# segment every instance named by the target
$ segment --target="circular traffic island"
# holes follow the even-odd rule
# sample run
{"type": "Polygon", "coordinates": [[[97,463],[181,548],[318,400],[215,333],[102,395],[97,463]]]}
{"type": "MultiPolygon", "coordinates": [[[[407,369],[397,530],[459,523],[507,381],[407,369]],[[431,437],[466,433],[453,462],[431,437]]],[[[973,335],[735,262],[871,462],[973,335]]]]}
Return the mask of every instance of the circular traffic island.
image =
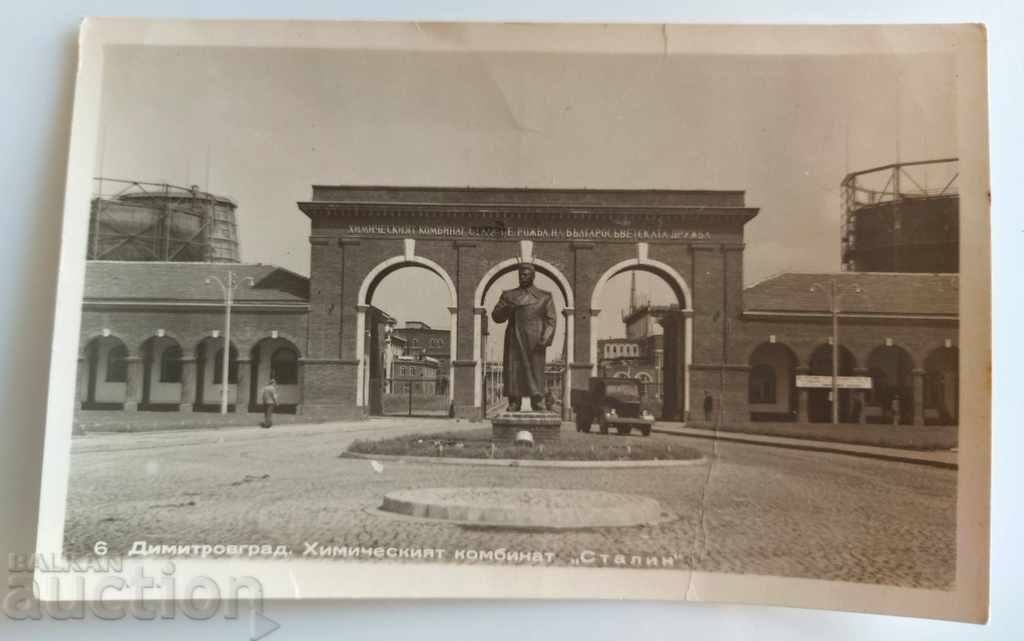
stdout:
{"type": "Polygon", "coordinates": [[[649,497],[594,491],[529,488],[462,487],[458,488],[423,488],[393,491],[386,494],[380,509],[384,513],[484,527],[563,529],[623,527],[657,524],[674,518],[655,500],[649,497]]]}

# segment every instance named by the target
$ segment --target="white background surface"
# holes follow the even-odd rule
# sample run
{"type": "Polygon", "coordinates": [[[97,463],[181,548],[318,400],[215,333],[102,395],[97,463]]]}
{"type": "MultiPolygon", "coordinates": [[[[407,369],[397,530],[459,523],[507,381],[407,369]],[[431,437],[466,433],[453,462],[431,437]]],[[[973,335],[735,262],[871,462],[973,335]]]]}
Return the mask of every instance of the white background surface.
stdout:
{"type": "MultiPolygon", "coordinates": [[[[0,555],[34,550],[48,361],[74,73],[78,21],[85,15],[214,18],[691,22],[985,22],[989,26],[994,278],[994,396],[992,559],[992,622],[986,626],[778,608],[650,603],[541,603],[371,602],[269,603],[265,613],[283,626],[268,639],[463,639],[581,638],[596,639],[706,638],[813,639],[1009,639],[1024,638],[1018,599],[1024,593],[1017,581],[1024,577],[1024,521],[1019,512],[1024,479],[1019,458],[1024,451],[1019,419],[1024,409],[1013,364],[1024,362],[1019,332],[1012,332],[1020,305],[1016,274],[1024,265],[1017,243],[1024,229],[1017,219],[1024,207],[1019,188],[1021,170],[1015,151],[1022,146],[1022,49],[1019,41],[1024,9],[1011,1],[831,2],[808,0],[767,3],[720,0],[691,3],[643,1],[510,2],[408,2],[219,1],[163,2],[39,0],[8,5],[0,45],[5,84],[0,129],[3,153],[3,231],[0,235],[0,299],[3,303],[0,372],[0,555]]],[[[73,635],[81,641],[141,634],[150,639],[248,639],[248,620],[196,622],[183,618],[167,621],[13,622],[0,617],[0,638],[58,639],[73,635]]],[[[6,563],[0,563],[0,583],[7,585],[6,563]]]]}

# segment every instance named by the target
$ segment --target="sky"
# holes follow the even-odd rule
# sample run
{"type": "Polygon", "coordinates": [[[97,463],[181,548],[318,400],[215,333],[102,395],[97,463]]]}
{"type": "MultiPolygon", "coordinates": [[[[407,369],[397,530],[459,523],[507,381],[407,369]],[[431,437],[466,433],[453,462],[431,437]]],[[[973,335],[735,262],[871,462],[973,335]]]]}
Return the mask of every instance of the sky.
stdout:
{"type": "MultiPolygon", "coordinates": [[[[119,46],[107,49],[96,176],[199,186],[237,201],[242,261],[276,264],[302,274],[309,274],[309,222],[295,202],[311,199],[312,184],[358,184],[651,189],[740,189],[760,214],[746,226],[745,285],[783,271],[837,271],[840,266],[840,182],[847,173],[894,162],[956,156],[955,75],[950,62],[940,54],[892,55],[736,56],[422,52],[119,46]]],[[[447,327],[447,293],[440,280],[424,270],[397,271],[378,288],[373,302],[397,318],[423,320],[436,327],[447,327]]],[[[617,277],[608,286],[602,308],[615,311],[628,305],[629,277],[617,277]]],[[[660,303],[668,288],[647,275],[637,280],[641,296],[660,303]]],[[[618,312],[602,315],[601,336],[622,336],[618,312]]]]}

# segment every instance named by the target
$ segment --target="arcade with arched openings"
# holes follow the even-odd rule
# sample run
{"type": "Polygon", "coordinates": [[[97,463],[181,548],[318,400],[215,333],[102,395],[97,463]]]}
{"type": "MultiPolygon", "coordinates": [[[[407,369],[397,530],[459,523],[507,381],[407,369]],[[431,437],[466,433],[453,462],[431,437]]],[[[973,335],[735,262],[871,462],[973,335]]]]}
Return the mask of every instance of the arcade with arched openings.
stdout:
{"type": "Polygon", "coordinates": [[[238,397],[239,367],[239,350],[233,341],[227,353],[227,382],[223,380],[224,373],[225,343],[223,336],[203,338],[196,346],[196,390],[194,407],[196,411],[218,411],[222,402],[223,387],[227,385],[227,411],[236,411],[238,397]]]}
{"type": "Polygon", "coordinates": [[[237,402],[245,407],[246,411],[262,412],[264,408],[261,392],[273,379],[277,392],[278,404],[274,411],[285,413],[296,413],[301,402],[301,373],[299,349],[292,340],[280,335],[272,335],[259,339],[249,350],[248,359],[240,364],[238,383],[238,395],[237,402]]]}
{"type": "Polygon", "coordinates": [[[796,421],[798,416],[798,392],[796,384],[797,358],[792,349],[783,343],[771,341],[759,344],[752,352],[749,359],[748,401],[750,408],[750,421],[776,421],[781,422],[796,421]]]}
{"type": "Polygon", "coordinates": [[[865,415],[866,421],[874,423],[910,425],[914,423],[914,389],[913,376],[914,366],[912,356],[902,347],[890,344],[879,346],[872,350],[867,361],[867,368],[872,384],[866,395],[865,415]]]}
{"type": "Polygon", "coordinates": [[[950,344],[931,350],[924,359],[923,402],[924,422],[929,424],[944,425],[956,425],[959,421],[959,352],[956,346],[950,344]]]}
{"type": "Polygon", "coordinates": [[[129,379],[129,363],[130,353],[125,341],[115,335],[105,333],[87,340],[82,351],[83,355],[80,359],[78,393],[81,406],[86,409],[137,409],[131,406],[130,388],[133,384],[129,379]],[[86,380],[81,380],[83,373],[86,380]]]}
{"type": "MultiPolygon", "coordinates": [[[[809,421],[822,423],[831,422],[832,414],[832,389],[819,389],[807,390],[807,413],[809,421]]],[[[808,371],[810,375],[831,377],[833,372],[833,347],[829,344],[821,344],[812,352],[809,362],[808,371]]],[[[855,391],[841,387],[838,391],[838,420],[842,423],[859,423],[861,410],[859,398],[855,404],[855,391]]],[[[856,360],[850,350],[842,345],[838,345],[837,374],[842,377],[855,375],[856,360]]]]}
{"type": "Polygon", "coordinates": [[[179,411],[182,401],[182,361],[184,353],[181,343],[174,337],[164,335],[162,336],[152,336],[144,341],[141,348],[143,373],[142,391],[140,409],[159,411],[179,411]]]}

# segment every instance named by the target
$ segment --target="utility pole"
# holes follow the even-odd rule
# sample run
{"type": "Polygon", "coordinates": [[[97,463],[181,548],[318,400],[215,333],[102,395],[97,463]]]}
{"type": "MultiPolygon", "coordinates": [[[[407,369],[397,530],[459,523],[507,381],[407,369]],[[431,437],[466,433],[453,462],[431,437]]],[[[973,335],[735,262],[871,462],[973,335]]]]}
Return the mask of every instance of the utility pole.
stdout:
{"type": "MultiPolygon", "coordinates": [[[[224,347],[222,353],[221,382],[221,401],[220,414],[227,414],[228,403],[230,354],[231,344],[230,340],[231,326],[231,313],[235,291],[240,284],[234,272],[229,270],[226,276],[226,282],[221,280],[215,275],[208,276],[204,281],[208,285],[215,282],[220,286],[224,300],[225,312],[224,335],[224,347]]],[[[250,287],[254,286],[254,279],[250,277],[243,279],[250,287]]]]}
{"type": "Polygon", "coordinates": [[[839,331],[838,320],[840,311],[839,306],[839,300],[842,294],[851,292],[859,294],[863,291],[855,282],[846,289],[842,291],[836,278],[831,278],[827,288],[819,283],[812,284],[808,291],[815,292],[824,292],[828,294],[831,319],[831,423],[836,426],[839,422],[838,411],[839,407],[838,388],[839,360],[839,331]]]}

